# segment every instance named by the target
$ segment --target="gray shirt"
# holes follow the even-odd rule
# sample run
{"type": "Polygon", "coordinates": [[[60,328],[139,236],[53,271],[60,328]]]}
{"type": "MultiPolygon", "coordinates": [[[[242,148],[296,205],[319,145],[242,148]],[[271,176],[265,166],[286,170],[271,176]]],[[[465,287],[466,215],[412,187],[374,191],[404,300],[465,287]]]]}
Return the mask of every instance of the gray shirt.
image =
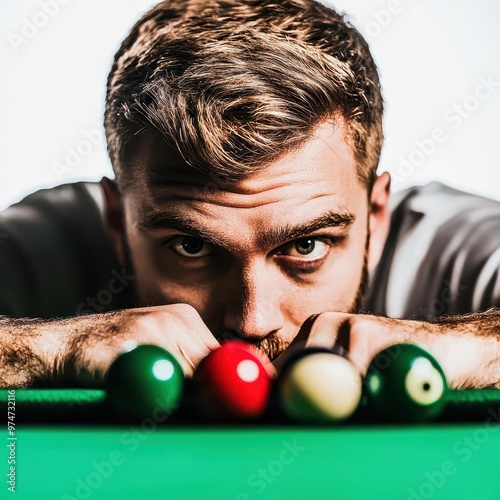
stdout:
{"type": "Polygon", "coordinates": [[[500,304],[500,203],[488,199],[462,192],[435,182],[424,186],[411,188],[394,196],[390,232],[380,261],[371,278],[370,286],[365,305],[367,311],[401,318],[430,319],[438,316],[482,311],[500,304]]]}

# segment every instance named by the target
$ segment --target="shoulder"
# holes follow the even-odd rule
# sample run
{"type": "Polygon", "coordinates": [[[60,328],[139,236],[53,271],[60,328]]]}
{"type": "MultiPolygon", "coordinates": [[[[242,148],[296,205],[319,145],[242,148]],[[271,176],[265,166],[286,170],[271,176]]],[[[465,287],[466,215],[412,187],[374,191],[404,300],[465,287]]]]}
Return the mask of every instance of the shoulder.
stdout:
{"type": "Polygon", "coordinates": [[[90,293],[95,293],[106,279],[106,275],[118,266],[114,252],[105,231],[102,216],[104,200],[98,183],[75,183],[38,191],[0,213],[0,232],[3,236],[0,245],[0,313],[12,316],[43,317],[70,316],[76,314],[78,305],[90,293]]]}
{"type": "Polygon", "coordinates": [[[436,315],[471,312],[491,306],[495,301],[487,291],[497,277],[498,266],[493,265],[500,257],[497,250],[500,246],[500,202],[461,191],[436,182],[427,185],[411,188],[395,195],[392,205],[392,218],[391,229],[383,256],[374,275],[369,300],[376,311],[395,316],[421,317],[427,319],[436,315]]]}
{"type": "Polygon", "coordinates": [[[425,185],[412,187],[396,193],[391,197],[391,208],[393,212],[400,208],[407,212],[411,212],[418,213],[429,218],[437,217],[441,220],[445,220],[451,216],[459,214],[464,215],[464,209],[489,209],[498,212],[500,208],[500,202],[474,194],[456,189],[438,182],[433,182],[425,185]]]}

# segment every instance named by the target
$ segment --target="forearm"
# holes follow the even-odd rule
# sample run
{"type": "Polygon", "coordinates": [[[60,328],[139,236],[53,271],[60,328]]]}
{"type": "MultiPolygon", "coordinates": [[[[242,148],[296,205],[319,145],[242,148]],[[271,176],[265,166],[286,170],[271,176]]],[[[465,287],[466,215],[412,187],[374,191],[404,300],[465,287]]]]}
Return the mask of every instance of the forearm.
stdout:
{"type": "Polygon", "coordinates": [[[500,388],[500,309],[491,309],[485,312],[439,318],[431,324],[436,328],[433,349],[447,376],[449,384],[456,388],[464,388],[473,387],[477,388],[492,387],[500,388]]]}
{"type": "MultiPolygon", "coordinates": [[[[457,389],[462,388],[473,388],[500,387],[500,309],[492,309],[482,313],[442,317],[431,322],[388,317],[369,314],[352,314],[337,312],[325,312],[311,316],[302,326],[299,333],[286,350],[305,346],[328,347],[335,345],[343,347],[348,353],[349,358],[363,376],[376,355],[389,346],[402,343],[411,343],[419,345],[432,353],[443,369],[450,387],[457,389]]],[[[280,356],[273,361],[275,366],[280,367],[287,358],[280,356]]]]}
{"type": "Polygon", "coordinates": [[[195,366],[213,349],[220,345],[194,308],[186,304],[171,305],[123,310],[100,314],[79,316],[55,321],[10,319],[0,316],[0,387],[26,387],[38,382],[49,385],[63,386],[74,385],[97,386],[102,384],[109,365],[125,349],[132,344],[153,344],[165,348],[178,358],[186,375],[191,376],[195,366]]]}
{"type": "MultiPolygon", "coordinates": [[[[92,357],[99,362],[99,355],[95,353],[96,341],[108,335],[102,335],[107,329],[103,321],[106,315],[93,315],[52,321],[36,319],[14,319],[0,316],[0,387],[26,387],[34,385],[65,385],[84,382],[90,379],[95,382],[94,373],[86,374],[94,365],[92,357]]],[[[102,342],[99,346],[101,352],[106,349],[102,342]]]]}
{"type": "Polygon", "coordinates": [[[44,329],[49,322],[35,319],[13,319],[5,317],[0,317],[0,387],[26,387],[32,385],[36,382],[46,380],[51,369],[46,353],[51,347],[56,348],[57,336],[50,341],[45,338],[44,329]],[[45,345],[45,349],[41,346],[45,345]]]}

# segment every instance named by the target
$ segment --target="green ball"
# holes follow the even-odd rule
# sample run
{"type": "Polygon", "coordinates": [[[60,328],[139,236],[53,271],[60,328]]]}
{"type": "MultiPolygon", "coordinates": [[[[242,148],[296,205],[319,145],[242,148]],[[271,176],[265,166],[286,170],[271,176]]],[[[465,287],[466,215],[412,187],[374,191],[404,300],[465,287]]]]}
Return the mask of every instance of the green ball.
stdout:
{"type": "Polygon", "coordinates": [[[149,418],[159,421],[165,421],[165,414],[170,414],[179,404],[183,393],[184,377],[182,369],[175,357],[163,348],[153,345],[140,345],[120,355],[116,358],[109,368],[106,376],[105,385],[108,401],[116,411],[127,417],[139,420],[149,418]]]}
{"type": "Polygon", "coordinates": [[[405,422],[423,422],[435,419],[443,410],[446,404],[446,393],[448,389],[445,376],[438,362],[425,350],[415,345],[409,344],[396,344],[382,351],[374,357],[368,369],[365,381],[365,390],[367,395],[368,409],[374,416],[390,421],[405,422]]]}

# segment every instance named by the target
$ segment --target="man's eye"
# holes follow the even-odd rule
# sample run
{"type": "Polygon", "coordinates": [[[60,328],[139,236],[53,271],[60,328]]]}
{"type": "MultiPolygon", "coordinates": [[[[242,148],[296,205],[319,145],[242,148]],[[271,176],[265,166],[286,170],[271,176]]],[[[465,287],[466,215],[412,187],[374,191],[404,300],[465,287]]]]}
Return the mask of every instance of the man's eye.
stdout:
{"type": "Polygon", "coordinates": [[[175,239],[169,243],[170,247],[179,254],[185,257],[197,258],[205,256],[211,254],[211,245],[210,245],[199,238],[187,236],[183,236],[175,239]]]}
{"type": "Polygon", "coordinates": [[[307,260],[315,260],[324,256],[327,252],[329,246],[325,242],[315,238],[304,238],[295,241],[289,245],[289,251],[284,251],[283,253],[292,257],[307,260]]]}

